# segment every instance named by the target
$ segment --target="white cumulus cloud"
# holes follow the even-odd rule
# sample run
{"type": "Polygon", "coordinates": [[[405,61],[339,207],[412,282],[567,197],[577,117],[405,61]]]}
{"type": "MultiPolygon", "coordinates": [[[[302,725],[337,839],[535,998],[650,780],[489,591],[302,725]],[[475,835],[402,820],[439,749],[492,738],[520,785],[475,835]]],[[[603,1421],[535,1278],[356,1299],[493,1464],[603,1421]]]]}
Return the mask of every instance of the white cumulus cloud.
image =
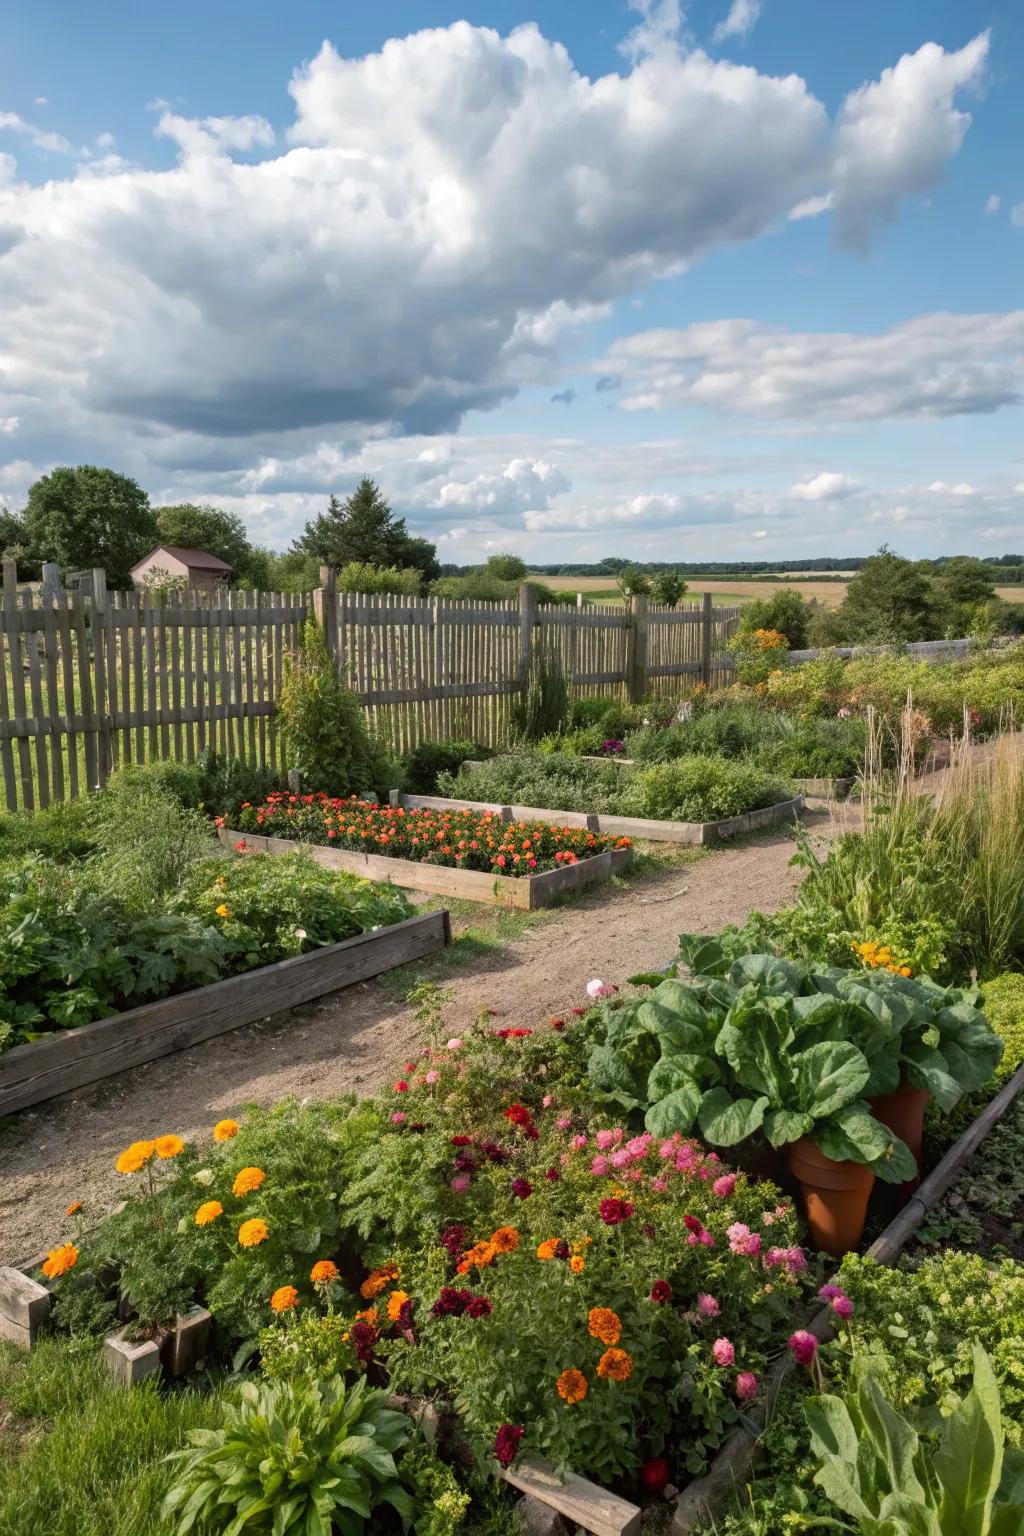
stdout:
{"type": "Polygon", "coordinates": [[[821,472],[794,485],[790,490],[790,495],[800,500],[811,501],[819,501],[843,499],[854,493],[858,489],[859,481],[845,474],[838,472],[821,472]]]}
{"type": "Polygon", "coordinates": [[[747,37],[759,19],[761,8],[761,0],[733,0],[725,18],[715,27],[713,35],[715,42],[721,42],[733,36],[747,37]]]}

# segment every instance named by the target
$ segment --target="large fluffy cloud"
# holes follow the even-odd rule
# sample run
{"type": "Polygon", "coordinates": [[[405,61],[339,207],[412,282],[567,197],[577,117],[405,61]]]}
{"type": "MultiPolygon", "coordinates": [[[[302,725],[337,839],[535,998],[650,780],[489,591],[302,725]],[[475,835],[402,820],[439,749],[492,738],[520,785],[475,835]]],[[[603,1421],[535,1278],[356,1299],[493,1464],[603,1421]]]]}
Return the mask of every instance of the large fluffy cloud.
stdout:
{"type": "Polygon", "coordinates": [[[796,332],[750,320],[726,320],[640,333],[616,343],[596,367],[601,375],[617,374],[626,386],[621,400],[625,409],[642,410],[693,404],[739,416],[810,421],[868,421],[888,418],[939,417],[991,411],[1019,401],[1024,380],[1024,309],[1004,314],[928,314],[900,324],[882,333],[796,332]]]}
{"type": "Polygon", "coordinates": [[[563,328],[585,321],[650,279],[678,271],[717,244],[756,238],[798,207],[831,195],[842,230],[861,239],[904,198],[929,186],[961,140],[966,122],[953,95],[979,75],[987,39],[951,55],[931,44],[849,98],[834,127],[801,78],[770,76],[675,46],[670,23],[677,7],[637,5],[653,30],[626,71],[591,80],[577,73],[565,49],[528,24],[506,36],[464,22],[390,41],[367,58],[343,59],[329,44],[291,80],[296,114],[285,153],[273,153],[271,128],[258,116],[187,119],[165,112],[157,129],[180,146],[179,165],[159,172],[113,162],[40,187],[0,185],[0,413],[60,421],[85,435],[98,419],[182,442],[337,426],[408,433],[454,428],[468,409],[492,407],[526,380],[543,376],[563,328]]]}

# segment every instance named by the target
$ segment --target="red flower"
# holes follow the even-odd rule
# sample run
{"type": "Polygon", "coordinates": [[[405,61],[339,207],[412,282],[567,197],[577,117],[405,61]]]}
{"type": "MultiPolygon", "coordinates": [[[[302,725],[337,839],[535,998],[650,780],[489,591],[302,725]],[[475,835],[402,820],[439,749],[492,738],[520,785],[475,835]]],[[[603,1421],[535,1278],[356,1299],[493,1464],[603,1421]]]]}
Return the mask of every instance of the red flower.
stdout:
{"type": "Polygon", "coordinates": [[[494,1455],[502,1467],[509,1467],[515,1459],[519,1449],[524,1433],[523,1427],[509,1424],[503,1424],[496,1433],[494,1445],[494,1455]]]}
{"type": "Polygon", "coordinates": [[[659,1279],[654,1284],[650,1293],[650,1299],[654,1302],[660,1304],[665,1304],[671,1302],[673,1298],[673,1291],[671,1285],[663,1279],[659,1279]]]}
{"type": "Polygon", "coordinates": [[[532,1116],[530,1111],[525,1105],[514,1103],[503,1111],[504,1118],[518,1126],[525,1127],[532,1125],[532,1116]]]}
{"type": "Polygon", "coordinates": [[[394,1083],[393,1087],[395,1092],[400,1093],[405,1093],[409,1091],[409,1084],[405,1079],[400,1079],[394,1083]]]}
{"type": "Polygon", "coordinates": [[[516,1178],[512,1184],[512,1190],[514,1195],[520,1199],[527,1199],[533,1192],[532,1185],[524,1178],[516,1178]]]}
{"type": "Polygon", "coordinates": [[[599,1206],[599,1213],[603,1222],[608,1225],[617,1225],[629,1219],[633,1213],[633,1205],[623,1199],[615,1197],[610,1197],[602,1200],[599,1206]]]}
{"type": "Polygon", "coordinates": [[[470,1297],[465,1310],[468,1317],[475,1319],[486,1317],[491,1315],[493,1311],[493,1305],[487,1297],[479,1295],[475,1295],[470,1297]]]}
{"type": "Polygon", "coordinates": [[[472,1144],[472,1138],[465,1135],[455,1135],[450,1138],[450,1144],[455,1147],[465,1147],[472,1144]]]}

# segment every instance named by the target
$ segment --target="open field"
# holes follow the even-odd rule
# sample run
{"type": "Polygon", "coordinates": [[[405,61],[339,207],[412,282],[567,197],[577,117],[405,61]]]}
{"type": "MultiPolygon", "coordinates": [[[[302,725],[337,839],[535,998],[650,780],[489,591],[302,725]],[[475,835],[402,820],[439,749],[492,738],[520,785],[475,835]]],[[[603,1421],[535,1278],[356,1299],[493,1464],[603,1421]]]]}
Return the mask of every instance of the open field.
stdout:
{"type": "MultiPolygon", "coordinates": [[[[787,576],[782,574],[777,578],[763,580],[687,577],[688,598],[700,597],[704,592],[711,592],[715,604],[730,605],[768,597],[779,588],[795,588],[807,599],[813,598],[830,608],[838,608],[846,593],[847,580],[825,580],[818,576],[787,576]]],[[[539,576],[535,578],[555,590],[574,593],[581,591],[592,600],[604,602],[621,602],[621,595],[610,578],[603,576],[539,576]]],[[[1024,602],[1024,586],[1001,586],[995,588],[997,596],[1011,602],[1024,602]]]]}

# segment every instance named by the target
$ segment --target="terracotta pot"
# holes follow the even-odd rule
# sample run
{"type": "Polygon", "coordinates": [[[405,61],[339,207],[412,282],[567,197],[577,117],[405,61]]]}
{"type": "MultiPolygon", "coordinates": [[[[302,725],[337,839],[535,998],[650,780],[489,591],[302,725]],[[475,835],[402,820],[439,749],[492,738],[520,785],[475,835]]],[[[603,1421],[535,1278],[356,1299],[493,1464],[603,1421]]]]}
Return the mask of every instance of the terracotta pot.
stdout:
{"type": "Polygon", "coordinates": [[[929,1097],[928,1091],[904,1085],[892,1093],[876,1097],[869,1101],[873,1113],[878,1120],[908,1145],[919,1171],[917,1176],[896,1187],[899,1193],[908,1198],[919,1187],[925,1111],[929,1097]]]}
{"type": "Polygon", "coordinates": [[[790,1146],[789,1167],[802,1186],[807,1221],[816,1246],[838,1259],[857,1245],[864,1230],[868,1202],[876,1176],[864,1165],[850,1161],[835,1161],[824,1155],[810,1138],[804,1136],[790,1146]]]}

